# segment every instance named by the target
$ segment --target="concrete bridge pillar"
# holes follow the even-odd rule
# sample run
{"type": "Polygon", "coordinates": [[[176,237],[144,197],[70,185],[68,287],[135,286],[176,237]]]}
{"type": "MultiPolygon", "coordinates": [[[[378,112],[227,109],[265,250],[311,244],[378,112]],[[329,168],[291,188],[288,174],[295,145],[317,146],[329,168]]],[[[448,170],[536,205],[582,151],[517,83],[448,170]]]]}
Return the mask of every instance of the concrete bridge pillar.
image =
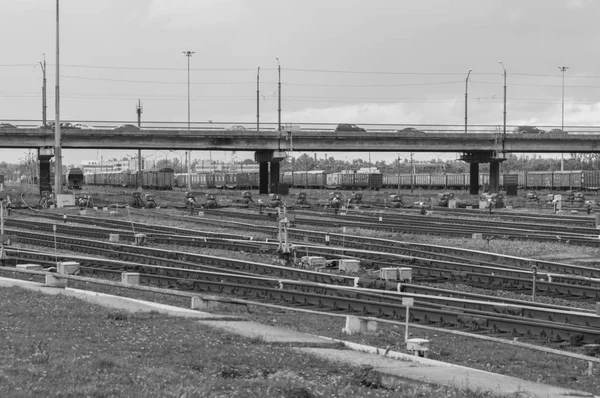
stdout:
{"type": "Polygon", "coordinates": [[[280,164],[277,160],[277,162],[271,162],[270,165],[270,193],[278,193],[279,178],[280,168],[280,164]]]}
{"type": "Polygon", "coordinates": [[[470,194],[475,195],[479,194],[479,163],[472,162],[474,163],[470,163],[470,194]]]}
{"type": "Polygon", "coordinates": [[[269,163],[267,162],[260,162],[259,165],[259,194],[268,194],[269,192],[269,167],[268,169],[269,163]]]}
{"type": "Polygon", "coordinates": [[[39,178],[40,196],[44,190],[45,191],[52,192],[52,182],[51,175],[50,160],[54,155],[53,148],[41,148],[38,150],[39,170],[39,178]]]}
{"type": "Polygon", "coordinates": [[[490,193],[498,193],[499,191],[500,169],[499,164],[500,166],[500,163],[496,161],[491,161],[490,164],[490,193]]]}

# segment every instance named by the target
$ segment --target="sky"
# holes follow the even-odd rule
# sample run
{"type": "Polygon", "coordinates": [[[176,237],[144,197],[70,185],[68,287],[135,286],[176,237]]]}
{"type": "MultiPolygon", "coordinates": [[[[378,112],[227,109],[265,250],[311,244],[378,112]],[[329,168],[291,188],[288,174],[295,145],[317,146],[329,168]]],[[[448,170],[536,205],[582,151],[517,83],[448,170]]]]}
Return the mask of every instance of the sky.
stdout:
{"type": "MultiPolygon", "coordinates": [[[[598,125],[600,110],[600,30],[596,28],[600,2],[591,0],[361,0],[60,0],[60,120],[100,125],[135,123],[138,98],[143,106],[142,125],[148,127],[167,122],[185,129],[187,120],[188,60],[190,64],[190,119],[196,127],[210,122],[225,126],[237,123],[255,127],[257,108],[257,74],[260,78],[260,123],[277,123],[278,64],[281,68],[281,123],[354,123],[359,125],[384,124],[420,127],[429,124],[464,126],[465,96],[468,92],[468,125],[502,126],[503,109],[503,72],[507,77],[507,125],[532,125],[561,128],[564,97],[564,127],[598,125]],[[194,51],[189,60],[182,51],[194,51]],[[564,73],[557,67],[568,66],[564,73]]],[[[1,0],[0,121],[21,125],[41,125],[42,62],[46,58],[48,119],[55,119],[56,55],[56,0],[1,0]]],[[[135,151],[64,150],[63,165],[133,155],[135,151]]],[[[25,150],[0,150],[1,159],[13,163],[24,157],[25,150]]],[[[373,160],[390,160],[410,154],[371,154],[373,160]]],[[[230,161],[232,154],[213,150],[212,159],[230,161]]],[[[458,154],[421,154],[425,158],[456,158],[458,154]]],[[[367,154],[332,154],[328,156],[356,158],[367,154]]],[[[208,158],[207,152],[193,151],[192,158],[208,158]]],[[[237,153],[236,158],[253,158],[253,153],[237,153]]]]}

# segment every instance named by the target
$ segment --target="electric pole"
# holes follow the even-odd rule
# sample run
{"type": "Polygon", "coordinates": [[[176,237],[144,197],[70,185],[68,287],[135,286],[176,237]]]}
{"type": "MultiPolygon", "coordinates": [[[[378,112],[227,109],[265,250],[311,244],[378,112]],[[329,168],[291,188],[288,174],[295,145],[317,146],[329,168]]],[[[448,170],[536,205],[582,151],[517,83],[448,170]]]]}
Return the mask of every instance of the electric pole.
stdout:
{"type": "Polygon", "coordinates": [[[414,153],[412,151],[410,155],[411,173],[411,193],[413,193],[414,185],[414,172],[413,157],[414,153]]]}
{"type": "Polygon", "coordinates": [[[42,124],[45,128],[47,121],[47,114],[46,116],[47,108],[46,99],[47,95],[46,82],[46,67],[45,54],[43,54],[43,62],[39,62],[39,63],[41,67],[43,76],[42,95],[42,124]]]}
{"type": "MultiPolygon", "coordinates": [[[[62,162],[61,139],[60,112],[60,89],[59,78],[60,74],[59,49],[59,0],[56,0],[56,73],[55,77],[56,81],[55,92],[55,151],[54,155],[55,157],[55,195],[60,195],[62,188],[62,162]]],[[[58,207],[58,197],[55,201],[55,206],[58,207]]]]}
{"type": "Polygon", "coordinates": [[[468,72],[466,79],[465,94],[465,134],[467,133],[467,129],[468,111],[468,101],[467,103],[468,97],[468,82],[471,71],[472,72],[471,68],[468,72]]]}
{"type": "MultiPolygon", "coordinates": [[[[194,52],[192,51],[183,51],[183,53],[187,58],[187,79],[188,111],[188,135],[191,135],[191,130],[190,113],[191,115],[190,106],[190,59],[194,52]]],[[[185,151],[186,156],[187,176],[187,185],[189,190],[191,191],[191,176],[190,171],[191,155],[191,151],[185,151]]]]}
{"type": "MultiPolygon", "coordinates": [[[[142,172],[143,164],[141,154],[141,149],[142,148],[138,149],[138,165],[137,182],[137,186],[140,190],[142,187],[142,172]]],[[[137,119],[138,128],[141,128],[141,116],[143,109],[142,105],[141,107],[141,102],[138,98],[138,103],[136,107],[137,119]]]]}
{"type": "Polygon", "coordinates": [[[257,99],[256,97],[257,103],[257,116],[256,114],[257,120],[257,124],[256,131],[259,132],[260,130],[260,126],[259,122],[260,118],[260,84],[259,86],[260,78],[260,67],[258,67],[257,74],[257,99]]]}
{"type": "Polygon", "coordinates": [[[278,129],[281,135],[281,70],[279,60],[279,58],[276,58],[278,65],[278,129]]]}
{"type": "MultiPolygon", "coordinates": [[[[561,66],[557,68],[562,72],[562,93],[561,114],[561,130],[565,131],[564,130],[564,84],[565,74],[566,70],[570,67],[565,66],[561,66]]],[[[561,171],[564,171],[564,153],[561,153],[561,171]]]]}

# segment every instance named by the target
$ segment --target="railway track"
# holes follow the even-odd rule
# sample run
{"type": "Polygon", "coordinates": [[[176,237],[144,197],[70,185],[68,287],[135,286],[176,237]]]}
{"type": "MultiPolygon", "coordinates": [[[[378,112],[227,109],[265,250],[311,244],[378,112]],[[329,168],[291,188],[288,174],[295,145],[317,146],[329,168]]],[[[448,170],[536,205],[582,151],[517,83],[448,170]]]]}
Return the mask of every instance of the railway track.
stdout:
{"type": "MultiPolygon", "coordinates": [[[[84,257],[75,258],[62,255],[61,259],[79,260],[80,264],[79,275],[120,281],[122,272],[133,271],[140,273],[140,281],[142,285],[193,292],[215,293],[254,299],[263,302],[276,303],[294,307],[310,307],[325,312],[332,311],[336,313],[358,314],[396,320],[404,320],[405,309],[402,305],[402,297],[411,296],[416,300],[410,311],[411,321],[448,327],[515,335],[526,335],[550,341],[569,341],[572,345],[597,341],[600,337],[600,317],[588,312],[534,304],[520,305],[424,295],[383,292],[295,280],[284,280],[247,275],[158,266],[93,259],[84,257]]],[[[9,258],[20,257],[24,252],[8,250],[9,258]]],[[[48,256],[48,254],[29,252],[30,257],[48,256]]]]}
{"type": "MultiPolygon", "coordinates": [[[[595,278],[600,272],[593,268],[546,262],[542,265],[554,267],[555,273],[539,272],[534,280],[532,270],[490,262],[482,265],[481,257],[503,258],[503,256],[482,252],[462,251],[475,258],[460,257],[456,254],[449,255],[442,251],[448,248],[425,245],[413,245],[398,241],[351,236],[339,236],[331,242],[336,246],[308,245],[306,240],[321,240],[320,234],[309,231],[291,231],[292,237],[297,232],[298,242],[297,251],[302,254],[322,256],[329,259],[356,258],[372,269],[403,266],[411,267],[415,279],[456,282],[483,288],[495,288],[519,292],[532,292],[535,283],[536,292],[544,295],[575,298],[583,300],[600,300],[600,280],[595,278]],[[591,275],[582,278],[575,273],[591,275]],[[564,271],[561,275],[556,270],[564,271]]],[[[110,243],[105,241],[110,233],[117,233],[129,242],[134,242],[134,233],[118,229],[99,230],[95,228],[57,224],[57,245],[99,255],[117,255],[121,258],[130,259],[131,253],[140,254],[142,250],[155,250],[135,246],[110,243]],[[63,234],[92,237],[93,241],[68,237],[63,234]]],[[[278,244],[272,241],[252,241],[248,239],[232,239],[171,235],[166,232],[149,234],[149,242],[183,246],[211,248],[261,253],[270,252],[276,255],[278,244]]],[[[22,228],[26,226],[38,231],[42,231],[42,235],[11,229],[6,229],[26,243],[50,246],[54,244],[52,237],[53,224],[13,220],[22,228]]],[[[153,264],[180,259],[168,251],[158,249],[151,255],[153,264]]],[[[375,276],[361,278],[359,286],[385,289],[387,284],[375,276]]],[[[114,220],[101,220],[96,223],[110,225],[112,229],[118,226],[128,226],[126,222],[114,220]]],[[[254,266],[251,272],[258,274],[269,274],[274,271],[254,266]]],[[[218,265],[230,269],[243,269],[249,265],[218,265]]],[[[137,229],[152,229],[152,226],[137,223],[137,229]]],[[[296,278],[298,276],[287,276],[280,270],[279,277],[296,278]]],[[[202,264],[203,260],[199,257],[195,260],[202,264]]],[[[192,235],[193,231],[183,230],[192,235]]],[[[397,284],[391,283],[393,289],[397,284]]],[[[174,231],[181,232],[178,227],[174,231]]],[[[90,217],[84,217],[87,222],[90,217]]]]}

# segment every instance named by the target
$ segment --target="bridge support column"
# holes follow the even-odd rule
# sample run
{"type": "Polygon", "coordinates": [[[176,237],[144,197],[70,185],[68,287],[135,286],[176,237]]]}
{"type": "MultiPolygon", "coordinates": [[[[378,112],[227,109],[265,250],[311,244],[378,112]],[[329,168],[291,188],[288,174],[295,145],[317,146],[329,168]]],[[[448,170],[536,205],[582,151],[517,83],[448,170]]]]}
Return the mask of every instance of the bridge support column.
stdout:
{"type": "Polygon", "coordinates": [[[270,185],[272,193],[277,193],[279,182],[279,175],[280,167],[279,162],[285,158],[286,156],[285,152],[269,150],[259,151],[255,152],[255,159],[259,164],[259,194],[268,194],[270,185]],[[268,166],[270,162],[270,172],[271,184],[269,185],[269,170],[268,166]]]}
{"type": "Polygon", "coordinates": [[[477,195],[479,192],[479,163],[470,163],[470,191],[469,193],[473,195],[477,195]]]}
{"type": "Polygon", "coordinates": [[[268,194],[269,192],[269,163],[267,162],[260,162],[259,165],[259,194],[268,194]]]}
{"type": "Polygon", "coordinates": [[[52,192],[52,180],[51,175],[50,160],[54,155],[53,148],[41,148],[38,150],[39,170],[39,182],[40,196],[44,190],[45,191],[52,192]]]}
{"type": "Polygon", "coordinates": [[[498,193],[499,191],[500,169],[500,163],[496,161],[491,161],[490,164],[490,179],[489,177],[490,185],[490,193],[498,193]]]}

